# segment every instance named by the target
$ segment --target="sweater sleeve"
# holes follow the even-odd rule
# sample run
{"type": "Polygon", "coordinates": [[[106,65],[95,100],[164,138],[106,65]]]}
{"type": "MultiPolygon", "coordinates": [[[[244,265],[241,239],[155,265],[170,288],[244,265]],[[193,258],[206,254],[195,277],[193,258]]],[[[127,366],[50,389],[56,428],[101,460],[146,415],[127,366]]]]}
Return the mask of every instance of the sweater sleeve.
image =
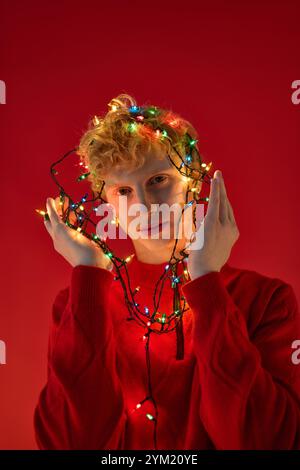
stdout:
{"type": "Polygon", "coordinates": [[[51,332],[49,336],[47,378],[47,382],[40,394],[34,414],[34,425],[37,444],[40,449],[88,449],[105,450],[106,448],[117,449],[121,442],[125,425],[125,417],[123,394],[116,368],[116,351],[111,316],[108,305],[108,293],[114,274],[101,268],[80,265],[73,268],[69,287],[59,292],[53,304],[51,332]]]}
{"type": "MultiPolygon", "coordinates": [[[[193,345],[197,361],[201,391],[199,406],[200,418],[217,449],[264,449],[269,450],[284,449],[300,449],[300,365],[293,364],[291,359],[293,341],[300,338],[300,321],[297,301],[292,286],[279,280],[271,280],[272,288],[263,315],[250,340],[245,315],[236,304],[226,288],[219,272],[210,272],[183,285],[183,292],[194,315],[193,345]]],[[[244,295],[249,297],[249,305],[254,302],[251,296],[251,285],[244,295]]]]}

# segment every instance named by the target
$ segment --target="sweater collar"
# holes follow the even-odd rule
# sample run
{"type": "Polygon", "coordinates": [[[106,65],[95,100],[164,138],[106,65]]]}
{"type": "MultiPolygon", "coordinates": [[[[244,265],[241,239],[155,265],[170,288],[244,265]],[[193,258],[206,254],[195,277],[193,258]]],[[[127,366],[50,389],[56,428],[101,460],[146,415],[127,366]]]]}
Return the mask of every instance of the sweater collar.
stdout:
{"type": "MultiPolygon", "coordinates": [[[[171,269],[168,269],[168,263],[164,262],[159,264],[152,264],[143,262],[137,259],[136,254],[128,264],[128,271],[130,278],[135,286],[142,285],[147,288],[152,289],[156,283],[167,269],[169,276],[172,276],[172,272],[171,269]]],[[[177,272],[178,276],[182,276],[181,277],[183,284],[189,281],[185,277],[183,272],[186,268],[187,262],[187,258],[183,261],[178,263],[177,272]]],[[[226,275],[230,269],[230,267],[226,261],[220,272],[226,276],[226,275]]]]}

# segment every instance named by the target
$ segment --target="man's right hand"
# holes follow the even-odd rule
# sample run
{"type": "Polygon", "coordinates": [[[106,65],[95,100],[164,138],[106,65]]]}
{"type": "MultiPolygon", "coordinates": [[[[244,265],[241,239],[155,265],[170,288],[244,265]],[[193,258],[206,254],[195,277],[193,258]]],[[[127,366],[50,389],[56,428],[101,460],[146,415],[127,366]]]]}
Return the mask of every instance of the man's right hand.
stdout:
{"type": "MultiPolygon", "coordinates": [[[[44,219],[44,224],[53,241],[54,249],[60,254],[74,267],[78,265],[86,265],[98,267],[109,270],[112,268],[112,262],[104,253],[101,248],[94,241],[90,240],[79,232],[67,226],[62,219],[62,211],[59,202],[59,196],[55,199],[51,198],[47,198],[46,204],[49,220],[44,219]]],[[[70,222],[74,223],[76,217],[73,212],[70,222]]]]}

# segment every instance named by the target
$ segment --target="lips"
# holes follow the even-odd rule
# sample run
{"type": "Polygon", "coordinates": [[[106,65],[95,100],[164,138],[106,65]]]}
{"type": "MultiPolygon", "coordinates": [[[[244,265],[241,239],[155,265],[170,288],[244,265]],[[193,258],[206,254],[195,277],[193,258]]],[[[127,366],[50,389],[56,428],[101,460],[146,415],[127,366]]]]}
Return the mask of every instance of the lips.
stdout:
{"type": "Polygon", "coordinates": [[[162,221],[159,225],[155,226],[153,226],[149,225],[147,229],[141,230],[140,231],[140,232],[145,233],[151,233],[151,229],[153,232],[157,230],[160,231],[161,231],[163,224],[164,226],[167,222],[162,223],[162,221]]]}

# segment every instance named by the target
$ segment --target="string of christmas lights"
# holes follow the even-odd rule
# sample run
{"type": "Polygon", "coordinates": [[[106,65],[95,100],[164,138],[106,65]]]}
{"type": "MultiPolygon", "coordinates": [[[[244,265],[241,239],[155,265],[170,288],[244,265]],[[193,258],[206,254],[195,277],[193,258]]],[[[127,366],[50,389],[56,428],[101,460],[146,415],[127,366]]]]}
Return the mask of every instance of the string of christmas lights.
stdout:
{"type": "MultiPolygon", "coordinates": [[[[155,285],[152,299],[153,303],[153,311],[146,305],[142,310],[139,304],[135,299],[135,295],[141,290],[139,286],[132,288],[127,266],[136,254],[132,254],[123,259],[116,256],[105,241],[96,234],[96,223],[92,220],[91,215],[100,204],[109,203],[102,197],[105,181],[102,181],[98,192],[91,191],[92,197],[88,197],[90,193],[86,193],[76,202],[65,190],[58,180],[58,174],[57,167],[69,156],[78,151],[78,146],[68,152],[50,166],[51,177],[59,190],[59,203],[61,207],[61,216],[64,223],[95,243],[111,261],[114,269],[114,280],[120,282],[124,293],[125,303],[129,313],[127,321],[136,321],[144,330],[143,339],[145,343],[148,388],[146,396],[141,400],[131,412],[135,412],[147,401],[152,402],[155,411],[154,415],[146,412],[145,417],[153,423],[153,435],[154,449],[157,450],[157,439],[158,407],[153,394],[151,378],[150,343],[151,334],[165,334],[176,330],[177,360],[184,359],[183,315],[185,311],[189,310],[184,296],[180,295],[179,285],[190,278],[186,268],[184,268],[182,275],[178,275],[178,265],[188,258],[187,247],[179,252],[181,257],[175,256],[178,237],[175,241],[171,256],[166,264],[162,273],[155,285]],[[171,280],[171,287],[173,291],[173,310],[170,314],[160,313],[159,306],[167,279],[171,280]],[[93,226],[92,231],[87,228],[93,226]],[[88,204],[92,207],[87,209],[88,204]]],[[[180,174],[187,178],[189,182],[185,197],[185,206],[182,210],[181,217],[186,207],[193,205],[193,226],[196,227],[195,205],[199,201],[208,203],[209,197],[199,198],[199,181],[209,184],[212,178],[209,173],[213,162],[207,164],[203,162],[197,147],[197,140],[193,139],[186,131],[182,138],[185,150],[184,157],[179,153],[167,131],[168,126],[176,130],[180,123],[176,117],[169,114],[164,127],[152,118],[160,115],[160,108],[153,106],[146,106],[142,107],[134,105],[127,108],[128,114],[127,131],[132,134],[138,131],[139,126],[146,126],[152,133],[154,139],[158,139],[163,142],[168,139],[172,148],[178,157],[180,164],[177,163],[167,151],[168,158],[180,174]],[[192,196],[192,201],[188,202],[190,192],[192,196]]],[[[120,106],[120,102],[114,98],[108,105],[110,111],[117,111],[120,106]]],[[[91,173],[86,171],[77,177],[77,182],[85,181],[91,173]]],[[[49,220],[48,212],[36,209],[39,214],[49,220]]],[[[93,120],[93,124],[96,128],[100,122],[96,115],[93,120]]],[[[81,160],[79,164],[85,170],[90,170],[81,160]]],[[[118,225],[118,221],[111,222],[118,225]]]]}

